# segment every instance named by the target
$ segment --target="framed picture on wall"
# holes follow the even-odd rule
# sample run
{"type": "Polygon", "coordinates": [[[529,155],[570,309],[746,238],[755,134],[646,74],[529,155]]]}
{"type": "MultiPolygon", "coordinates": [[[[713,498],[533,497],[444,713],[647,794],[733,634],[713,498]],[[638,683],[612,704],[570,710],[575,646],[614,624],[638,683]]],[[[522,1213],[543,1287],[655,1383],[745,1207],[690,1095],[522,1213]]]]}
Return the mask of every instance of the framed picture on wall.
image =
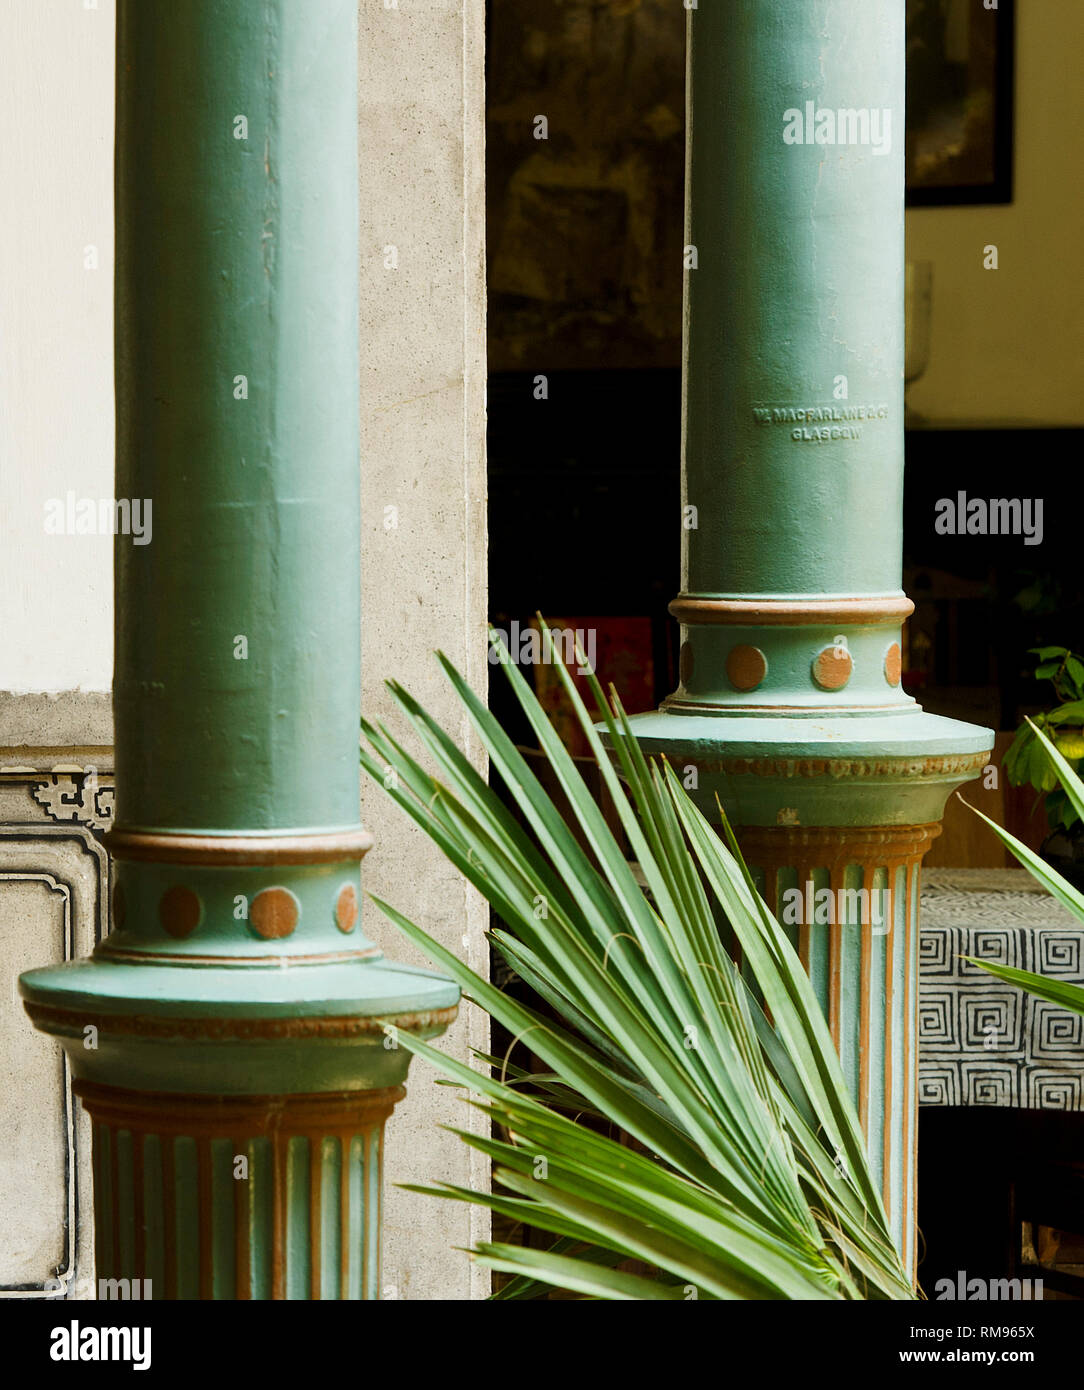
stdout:
{"type": "Polygon", "coordinates": [[[908,206],[1011,203],[1013,170],[1014,0],[964,0],[907,0],[907,82],[906,189],[908,206]]]}

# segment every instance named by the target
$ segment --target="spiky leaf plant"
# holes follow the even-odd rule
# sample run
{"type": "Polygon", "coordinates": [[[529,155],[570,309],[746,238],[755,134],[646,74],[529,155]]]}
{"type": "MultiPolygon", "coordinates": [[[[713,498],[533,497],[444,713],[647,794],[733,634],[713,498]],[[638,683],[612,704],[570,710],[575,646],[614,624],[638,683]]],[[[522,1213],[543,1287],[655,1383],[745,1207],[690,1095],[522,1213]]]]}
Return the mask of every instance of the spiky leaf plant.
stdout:
{"type": "Polygon", "coordinates": [[[494,1192],[477,1192],[446,1184],[421,1191],[480,1205],[557,1238],[546,1252],[510,1244],[480,1244],[474,1256],[490,1268],[517,1276],[496,1297],[533,1299],[557,1288],[598,1299],[909,1299],[915,1295],[893,1243],[859,1123],[823,1016],[797,954],[757,893],[725,821],[713,826],[693,804],[670,767],[644,759],[617,700],[608,704],[592,675],[589,682],[625,780],[623,786],[568,672],[557,668],[619,815],[647,893],[525,680],[498,644],[501,663],[567,803],[567,822],[497,720],[444,656],[438,658],[523,822],[519,822],[445,732],[399,684],[388,688],[431,763],[430,772],[383,727],[365,724],[364,766],[492,905],[502,924],[490,934],[493,946],[560,1022],[489,984],[387,902],[381,910],[478,1004],[528,1046],[549,1070],[539,1075],[485,1064],[476,1070],[408,1035],[400,1042],[462,1086],[491,1119],[494,1138],[457,1130],[464,1142],[493,1158],[494,1192]],[[735,932],[755,993],[720,944],[720,921],[735,932]],[[607,1121],[614,1139],[584,1120],[607,1121]]]}
{"type": "MultiPolygon", "coordinates": [[[[975,810],[1030,873],[1084,924],[1084,895],[1033,851],[988,817],[975,810]]],[[[1057,1005],[1084,1015],[1084,987],[1073,983],[969,957],[969,961],[1008,983],[1015,985],[1057,1005]]],[[[1076,815],[1084,819],[1084,783],[1058,748],[1039,726],[1029,719],[1034,738],[1047,759],[1051,775],[1058,780],[1076,815]]]]}

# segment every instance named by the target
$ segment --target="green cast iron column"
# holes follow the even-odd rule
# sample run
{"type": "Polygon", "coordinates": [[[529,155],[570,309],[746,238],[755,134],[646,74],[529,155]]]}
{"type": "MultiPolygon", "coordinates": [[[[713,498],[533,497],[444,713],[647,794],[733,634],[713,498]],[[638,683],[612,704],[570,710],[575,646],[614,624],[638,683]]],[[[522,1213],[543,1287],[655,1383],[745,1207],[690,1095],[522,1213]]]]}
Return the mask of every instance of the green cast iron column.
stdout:
{"type": "Polygon", "coordinates": [[[902,591],[905,0],[725,0],[689,11],[687,232],[693,267],[686,270],[683,429],[683,588],[670,609],[682,624],[681,685],[658,712],[633,721],[643,743],[694,772],[699,800],[710,815],[720,794],[772,905],[821,900],[821,911],[786,921],[819,991],[864,1123],[892,1222],[913,1261],[917,1061],[917,871],[951,790],[979,772],[993,743],[990,731],[926,714],[900,689],[902,623],[913,608],[902,591]]]}
{"type": "Polygon", "coordinates": [[[359,929],[360,860],[371,841],[359,822],[359,572],[356,0],[184,0],[183,5],[119,0],[117,27],[116,252],[117,494],[151,508],[148,544],[120,534],[116,549],[116,825],[109,838],[114,861],[113,930],[90,959],[23,975],[21,990],[34,1023],[60,1039],[93,1127],[98,1278],[149,1280],[154,1298],[377,1298],[382,1130],[406,1077],[408,1054],[395,1046],[397,1026],[435,1036],[454,1017],[458,990],[439,975],[389,963],[359,929]]]}

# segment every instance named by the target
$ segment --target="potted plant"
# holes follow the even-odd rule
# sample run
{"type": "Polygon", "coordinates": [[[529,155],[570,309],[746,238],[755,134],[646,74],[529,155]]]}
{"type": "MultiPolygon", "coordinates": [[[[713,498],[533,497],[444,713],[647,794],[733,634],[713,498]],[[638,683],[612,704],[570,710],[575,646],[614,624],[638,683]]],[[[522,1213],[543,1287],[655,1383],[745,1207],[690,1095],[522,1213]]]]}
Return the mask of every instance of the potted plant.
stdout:
{"type": "Polygon", "coordinates": [[[1037,659],[1034,679],[1049,683],[1054,699],[1050,708],[1023,722],[1004,757],[1004,773],[1013,786],[1032,786],[1043,799],[1050,831],[1041,848],[1043,858],[1077,886],[1084,886],[1084,826],[1074,804],[1059,780],[1038,736],[1038,730],[1047,736],[1072,770],[1078,770],[1084,755],[1084,657],[1063,646],[1047,646],[1030,650],[1037,659]]]}

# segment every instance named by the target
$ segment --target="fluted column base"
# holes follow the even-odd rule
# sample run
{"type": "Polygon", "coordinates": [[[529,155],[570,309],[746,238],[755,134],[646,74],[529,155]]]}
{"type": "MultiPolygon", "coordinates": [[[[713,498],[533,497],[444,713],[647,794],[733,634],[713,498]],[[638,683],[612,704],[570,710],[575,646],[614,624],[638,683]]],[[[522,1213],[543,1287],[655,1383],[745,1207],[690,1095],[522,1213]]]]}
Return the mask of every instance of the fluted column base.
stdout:
{"type": "Polygon", "coordinates": [[[879,1180],[891,1229],[901,1244],[904,1267],[914,1272],[917,1164],[919,872],[922,858],[941,828],[938,824],[882,827],[753,827],[739,833],[742,851],[769,906],[787,932],[809,974],[830,1029],[865,1133],[874,1177],[879,1180]]]}
{"type": "Polygon", "coordinates": [[[136,1092],[77,1080],[75,1088],[93,1122],[97,1279],[129,1282],[99,1286],[101,1296],[164,1299],[221,1299],[368,1300],[380,1297],[380,1249],[383,1128],[405,1087],[285,1096],[218,1096],[136,1092]]]}

